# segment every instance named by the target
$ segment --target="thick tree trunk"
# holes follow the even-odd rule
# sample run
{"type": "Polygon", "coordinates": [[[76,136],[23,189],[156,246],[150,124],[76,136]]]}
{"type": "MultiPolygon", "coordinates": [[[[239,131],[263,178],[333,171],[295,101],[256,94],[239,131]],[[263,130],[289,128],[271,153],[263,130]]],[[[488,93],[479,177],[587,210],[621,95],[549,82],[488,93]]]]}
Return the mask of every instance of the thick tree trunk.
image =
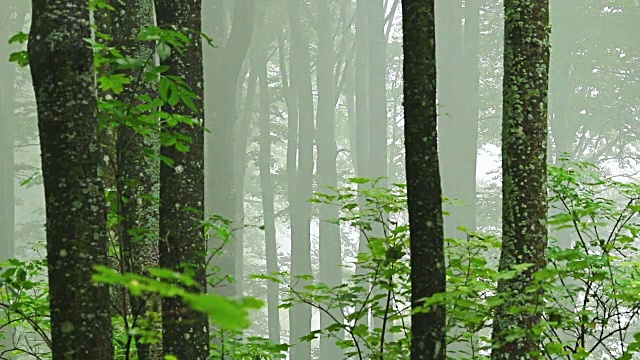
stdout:
{"type": "MultiPolygon", "coordinates": [[[[446,291],[442,199],[438,156],[436,96],[436,70],[434,22],[434,0],[404,0],[402,4],[403,14],[405,138],[408,205],[411,240],[411,281],[412,291],[411,300],[413,309],[422,307],[421,299],[446,291]]],[[[446,311],[443,305],[435,305],[427,312],[413,313],[411,317],[412,324],[411,359],[442,360],[446,359],[446,311]]]]}
{"type": "Polygon", "coordinates": [[[50,296],[52,352],[55,360],[87,359],[110,360],[114,358],[108,287],[101,285],[92,285],[92,266],[107,263],[107,249],[106,204],[103,186],[98,170],[101,159],[99,148],[95,74],[92,50],[87,45],[84,39],[91,38],[89,0],[32,0],[32,20],[28,49],[38,114],[46,208],[47,253],[50,296]]]}
{"type": "MultiPolygon", "coordinates": [[[[337,149],[335,137],[335,120],[334,122],[336,85],[334,81],[334,36],[333,32],[335,19],[331,11],[329,0],[318,0],[318,37],[317,88],[318,96],[317,125],[318,191],[326,193],[331,191],[327,187],[337,187],[337,167],[336,163],[337,149]]],[[[340,229],[338,225],[332,222],[339,218],[339,210],[337,206],[321,203],[319,211],[319,281],[332,287],[340,285],[342,281],[342,269],[340,265],[342,260],[340,229]]],[[[343,352],[336,344],[336,339],[332,337],[321,337],[320,342],[320,360],[332,360],[344,358],[343,352]]],[[[341,309],[332,309],[331,315],[321,312],[320,317],[320,326],[323,330],[335,322],[333,318],[343,322],[343,317],[341,309]]]]}
{"type": "MultiPolygon", "coordinates": [[[[291,266],[292,282],[297,283],[296,287],[302,289],[309,282],[297,280],[295,276],[312,274],[310,249],[310,233],[311,205],[309,201],[312,196],[313,168],[314,114],[309,43],[302,20],[302,2],[295,0],[288,0],[288,10],[291,32],[291,51],[290,56],[294,65],[291,84],[297,94],[299,121],[298,152],[298,160],[291,211],[296,214],[291,225],[291,266]]],[[[292,345],[290,352],[290,359],[308,360],[311,356],[310,343],[301,341],[301,337],[307,335],[311,330],[311,306],[300,304],[292,307],[290,311],[290,341],[292,345]]]]}
{"type": "MultiPolygon", "coordinates": [[[[173,130],[191,138],[190,151],[185,153],[177,151],[174,147],[161,147],[161,154],[174,160],[173,168],[162,163],[160,177],[160,263],[161,267],[183,272],[187,263],[194,272],[196,280],[204,287],[206,283],[205,266],[205,241],[203,231],[200,225],[204,211],[204,131],[202,127],[179,125],[173,130]]],[[[198,110],[194,111],[182,104],[169,108],[165,108],[166,112],[184,114],[204,123],[203,102],[203,80],[202,47],[200,36],[197,32],[201,27],[201,0],[155,0],[158,26],[165,27],[188,28],[191,44],[181,53],[175,51],[161,63],[170,67],[166,74],[180,76],[199,98],[194,100],[198,110]]],[[[163,350],[165,354],[172,354],[181,359],[206,360],[209,355],[209,344],[208,321],[205,314],[192,310],[178,298],[165,298],[162,302],[163,350]]]]}
{"type": "Polygon", "coordinates": [[[509,271],[519,264],[533,264],[528,269],[509,279],[499,281],[497,292],[506,301],[497,309],[493,323],[493,344],[492,359],[522,359],[533,358],[530,352],[539,350],[537,337],[532,330],[539,323],[541,315],[540,311],[510,312],[515,307],[539,308],[543,301],[540,291],[527,291],[532,285],[534,272],[546,266],[547,230],[546,226],[547,206],[546,184],[547,136],[547,104],[549,57],[549,4],[547,0],[532,1],[510,0],[505,3],[505,32],[503,98],[502,160],[503,182],[503,197],[502,218],[503,240],[499,271],[509,271]]]}

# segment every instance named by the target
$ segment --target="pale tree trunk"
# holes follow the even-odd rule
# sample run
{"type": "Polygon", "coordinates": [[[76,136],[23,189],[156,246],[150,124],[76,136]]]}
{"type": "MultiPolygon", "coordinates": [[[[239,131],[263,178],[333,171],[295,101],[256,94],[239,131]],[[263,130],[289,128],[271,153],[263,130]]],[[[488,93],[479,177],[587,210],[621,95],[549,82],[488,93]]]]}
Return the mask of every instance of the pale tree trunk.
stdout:
{"type": "MultiPolygon", "coordinates": [[[[292,280],[296,289],[302,289],[310,282],[297,280],[296,276],[312,274],[310,250],[310,235],[311,205],[309,200],[312,196],[313,168],[314,112],[312,89],[311,68],[309,45],[302,19],[302,2],[295,0],[288,0],[288,6],[291,40],[291,47],[290,56],[294,65],[291,84],[297,94],[299,121],[298,152],[297,172],[295,180],[291,211],[296,214],[291,226],[291,268],[292,280]]],[[[300,337],[307,335],[311,330],[311,306],[299,304],[292,307],[290,311],[290,337],[291,344],[290,359],[310,360],[310,343],[301,341],[300,337]]]]}
{"type": "Polygon", "coordinates": [[[491,356],[494,360],[531,358],[531,351],[539,351],[539,335],[532,331],[538,324],[541,318],[541,310],[513,314],[509,309],[526,306],[540,310],[544,304],[542,289],[534,290],[534,273],[546,266],[547,230],[546,226],[547,208],[546,180],[547,176],[547,106],[549,55],[549,2],[545,0],[534,2],[524,0],[505,2],[505,26],[502,139],[503,202],[502,209],[502,248],[499,267],[500,272],[513,270],[514,266],[525,264],[532,265],[514,277],[498,281],[497,293],[504,301],[496,310],[493,321],[493,350],[491,356]]]}
{"type": "MultiPolygon", "coordinates": [[[[8,62],[8,54],[17,50],[17,46],[9,46],[8,39],[23,26],[23,21],[29,4],[25,1],[8,1],[4,8],[3,22],[0,26],[0,53],[7,57],[0,62],[0,128],[4,130],[0,135],[0,263],[15,256],[15,185],[14,174],[15,170],[14,141],[14,133],[18,119],[15,115],[16,77],[16,65],[8,62]],[[10,17],[15,13],[16,17],[15,22],[10,21],[10,17]]],[[[14,330],[5,327],[2,334],[4,338],[0,340],[0,351],[14,348],[13,339],[14,330]]],[[[6,320],[4,313],[0,313],[0,322],[6,320]]]]}
{"type": "MultiPolygon", "coordinates": [[[[181,272],[188,266],[195,272],[195,278],[204,288],[206,284],[205,253],[206,246],[203,231],[199,224],[203,221],[204,205],[204,129],[198,126],[191,127],[181,124],[172,130],[191,138],[190,150],[184,154],[173,147],[161,146],[161,154],[174,160],[174,167],[161,164],[160,181],[160,266],[181,272]]],[[[203,96],[202,42],[198,33],[201,27],[201,0],[155,0],[158,26],[165,27],[188,28],[191,42],[182,53],[175,51],[161,63],[170,67],[166,74],[180,76],[198,97],[194,100],[197,110],[192,110],[182,103],[174,107],[166,107],[164,111],[189,116],[204,123],[203,96]]],[[[206,360],[209,355],[209,341],[208,320],[205,314],[195,311],[178,298],[164,298],[162,304],[163,350],[165,354],[171,354],[181,359],[206,360]]],[[[203,289],[190,289],[195,292],[203,289]]]]}
{"type": "MultiPolygon", "coordinates": [[[[463,227],[470,231],[475,231],[476,223],[476,165],[480,100],[479,93],[479,25],[480,7],[483,1],[467,2],[463,10],[461,1],[447,1],[445,6],[438,2],[437,25],[438,49],[442,48],[442,52],[437,52],[438,58],[440,121],[440,139],[442,182],[444,196],[450,199],[462,200],[462,204],[445,205],[445,209],[451,214],[444,219],[445,229],[445,238],[466,238],[466,233],[457,229],[463,227]]],[[[451,343],[447,351],[454,356],[468,356],[471,351],[470,344],[466,341],[451,343]]],[[[449,334],[454,337],[460,336],[465,329],[453,326],[449,334]]]]}
{"type": "MultiPolygon", "coordinates": [[[[252,63],[249,73],[247,83],[247,94],[244,100],[244,107],[235,132],[236,136],[234,155],[236,160],[235,177],[235,188],[237,192],[236,203],[236,212],[237,226],[234,235],[234,239],[235,243],[231,244],[234,248],[235,262],[235,274],[236,282],[234,285],[237,296],[243,296],[244,286],[243,282],[244,276],[244,245],[244,231],[243,226],[245,214],[244,205],[244,188],[247,163],[247,145],[250,132],[255,111],[255,98],[256,88],[258,84],[258,71],[252,63]]],[[[242,88],[242,84],[238,83],[238,88],[242,88]]],[[[242,81],[243,77],[238,80],[242,81]]]]}
{"type": "Polygon", "coordinates": [[[50,292],[51,334],[53,360],[85,359],[110,360],[114,358],[110,312],[109,292],[107,286],[91,284],[92,267],[97,264],[107,265],[107,244],[106,203],[102,181],[99,174],[101,156],[99,148],[95,73],[92,51],[83,40],[91,37],[89,0],[75,0],[57,1],[33,0],[32,5],[32,22],[29,37],[28,51],[37,107],[45,194],[48,277],[50,292]]]}
{"type": "MultiPolygon", "coordinates": [[[[238,121],[237,102],[237,90],[242,66],[247,54],[253,32],[253,21],[255,4],[255,0],[236,0],[234,4],[232,25],[228,38],[226,36],[225,16],[222,6],[224,2],[218,1],[215,8],[206,9],[207,15],[211,12],[215,17],[211,26],[221,38],[213,39],[221,46],[214,49],[207,48],[206,55],[207,60],[206,84],[206,118],[210,121],[207,127],[212,131],[206,135],[206,213],[218,215],[233,221],[233,227],[239,227],[238,198],[242,192],[236,189],[237,177],[228,174],[238,174],[235,168],[246,164],[238,164],[234,155],[236,136],[235,129],[238,121]]],[[[223,275],[230,275],[236,278],[237,284],[243,282],[238,273],[237,252],[243,247],[241,235],[234,242],[225,246],[223,256],[216,261],[223,275]]],[[[242,295],[233,283],[223,283],[215,291],[222,295],[231,296],[242,295]]],[[[220,239],[212,238],[208,247],[217,249],[220,245],[220,239]]]]}
{"type": "MultiPolygon", "coordinates": [[[[370,177],[374,179],[380,179],[376,186],[386,187],[388,183],[387,176],[387,110],[386,87],[386,56],[385,15],[384,0],[366,0],[367,8],[369,60],[368,68],[369,74],[368,80],[369,118],[369,161],[368,168],[370,177]]],[[[384,237],[383,224],[375,224],[370,235],[376,237],[384,237]]],[[[376,316],[372,322],[372,328],[381,328],[384,321],[382,317],[376,316]]],[[[379,305],[384,308],[385,299],[381,298],[379,305]]],[[[380,214],[382,220],[387,219],[387,214],[380,214]]],[[[375,291],[378,294],[383,290],[379,289],[375,291]]]]}
{"type": "MultiPolygon", "coordinates": [[[[334,118],[336,101],[334,101],[337,90],[334,81],[334,36],[333,32],[335,19],[330,9],[330,0],[318,0],[318,45],[317,80],[318,103],[317,115],[318,179],[318,192],[330,193],[329,187],[337,188],[337,167],[336,163],[337,149],[335,137],[335,123],[334,118]]],[[[342,281],[342,270],[340,266],[342,260],[340,229],[338,225],[332,222],[339,218],[339,210],[337,206],[328,204],[321,204],[319,211],[319,282],[332,287],[340,285],[342,281]]],[[[320,360],[330,360],[341,359],[344,355],[340,348],[335,344],[336,339],[332,337],[321,337],[320,342],[320,360]]],[[[344,322],[341,309],[333,309],[329,314],[321,312],[320,317],[320,327],[324,329],[337,321],[344,322]]]]}
{"type": "MultiPolygon", "coordinates": [[[[262,44],[257,58],[256,67],[259,74],[260,101],[259,136],[260,149],[259,164],[261,197],[264,221],[265,243],[265,254],[267,273],[271,274],[279,271],[277,255],[277,246],[275,222],[274,197],[273,183],[271,172],[271,135],[270,130],[271,102],[272,96],[269,90],[268,74],[267,70],[268,64],[266,49],[266,44],[262,44]]],[[[280,343],[280,331],[281,333],[279,314],[279,284],[269,281],[267,285],[268,338],[275,343],[280,343]]],[[[259,21],[264,24],[264,16],[259,21]]]]}
{"type": "Polygon", "coordinates": [[[478,38],[479,0],[466,4],[464,15],[461,0],[436,1],[436,11],[438,74],[439,145],[442,163],[442,184],[444,198],[461,200],[463,204],[445,205],[445,209],[450,215],[444,218],[446,238],[466,238],[466,233],[457,229],[462,227],[475,231],[476,176],[477,139],[479,114],[479,105],[478,52],[477,48],[478,38]],[[464,30],[462,23],[465,18],[464,30]]]}
{"type": "MultiPolygon", "coordinates": [[[[355,61],[355,85],[354,89],[355,109],[355,146],[352,150],[355,164],[356,176],[363,178],[370,177],[369,160],[369,133],[370,121],[369,116],[370,112],[369,107],[369,33],[369,26],[367,16],[367,0],[357,0],[356,8],[355,31],[355,46],[356,50],[355,61]]],[[[358,253],[363,253],[368,252],[367,236],[361,231],[359,235],[358,249],[358,253]]],[[[356,265],[356,275],[364,275],[368,270],[359,265],[356,265]]],[[[363,342],[359,347],[363,352],[363,356],[367,356],[368,351],[363,342]]],[[[359,321],[369,326],[369,314],[365,318],[359,321]]],[[[364,205],[364,200],[362,197],[358,198],[361,209],[364,205]]],[[[364,185],[358,184],[358,191],[364,190],[364,185]]]]}

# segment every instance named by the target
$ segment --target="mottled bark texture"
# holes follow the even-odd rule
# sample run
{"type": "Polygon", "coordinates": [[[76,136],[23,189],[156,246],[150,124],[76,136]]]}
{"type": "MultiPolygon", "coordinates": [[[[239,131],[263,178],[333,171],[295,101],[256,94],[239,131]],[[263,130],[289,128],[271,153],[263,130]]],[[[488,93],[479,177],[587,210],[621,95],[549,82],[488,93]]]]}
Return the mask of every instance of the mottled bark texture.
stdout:
{"type": "MultiPolygon", "coordinates": [[[[132,127],[133,124],[126,121],[118,126],[116,145],[117,160],[116,183],[118,193],[120,224],[121,270],[138,274],[146,274],[145,270],[150,267],[158,267],[158,222],[159,210],[157,200],[160,162],[149,157],[149,150],[158,151],[158,140],[147,140],[132,127]]],[[[154,52],[154,43],[137,40],[141,31],[154,24],[153,0],[112,0],[110,4],[114,7],[111,31],[113,45],[127,57],[138,59],[148,67],[155,65],[154,52]]],[[[139,297],[129,296],[130,314],[136,319],[143,317],[148,310],[159,312],[159,298],[153,297],[145,300],[139,297]]],[[[153,84],[135,84],[118,96],[119,100],[126,104],[136,105],[136,96],[143,95],[154,96],[153,84]]],[[[139,360],[162,359],[162,344],[150,344],[137,342],[136,346],[139,360]]],[[[136,81],[140,69],[131,69],[127,75],[136,81]]],[[[152,324],[156,330],[161,330],[161,324],[152,324]]]]}
{"type": "MultiPolygon", "coordinates": [[[[423,299],[446,291],[442,203],[437,140],[436,83],[434,0],[405,0],[402,2],[404,49],[404,99],[406,166],[409,216],[411,239],[411,263],[412,309],[420,308],[423,299]]],[[[427,312],[412,313],[412,325],[411,360],[425,359],[423,360],[445,359],[445,328],[446,312],[444,306],[434,306],[427,312]]]]}
{"type": "Polygon", "coordinates": [[[539,350],[537,339],[532,330],[540,320],[541,313],[533,309],[543,301],[539,291],[526,291],[532,287],[533,273],[546,265],[547,230],[545,221],[547,213],[546,179],[547,141],[547,102],[549,59],[549,0],[507,0],[505,4],[505,16],[502,149],[503,195],[502,217],[503,241],[499,270],[508,271],[518,264],[533,264],[527,270],[510,279],[499,281],[497,293],[506,300],[496,311],[493,326],[493,344],[492,359],[525,359],[534,357],[530,352],[539,350]],[[514,340],[513,334],[521,334],[514,340]]]}
{"type": "Polygon", "coordinates": [[[107,286],[91,284],[92,265],[106,264],[107,248],[106,205],[102,182],[98,173],[100,158],[99,148],[95,75],[92,51],[84,39],[91,38],[89,0],[33,0],[32,5],[32,19],[28,48],[37,106],[45,193],[48,272],[50,291],[51,329],[53,360],[83,359],[110,360],[114,359],[111,320],[109,316],[109,293],[107,286]]]}
{"type": "MultiPolygon", "coordinates": [[[[204,127],[179,125],[174,130],[191,138],[190,151],[183,154],[172,147],[161,147],[161,154],[174,160],[174,167],[161,164],[160,181],[160,266],[182,272],[188,267],[195,272],[195,278],[203,287],[198,291],[204,291],[206,283],[205,268],[205,242],[203,230],[199,223],[203,220],[204,205],[204,127]]],[[[196,112],[181,104],[164,110],[190,116],[204,123],[203,101],[203,89],[202,43],[198,32],[201,28],[201,0],[156,0],[155,4],[158,26],[163,27],[173,27],[186,30],[191,42],[182,53],[175,51],[161,63],[171,68],[166,74],[181,76],[194,93],[200,97],[195,100],[196,112]]],[[[203,360],[208,359],[209,351],[208,321],[205,314],[194,311],[177,298],[165,298],[162,302],[163,349],[165,354],[176,355],[178,359],[203,360]]]]}

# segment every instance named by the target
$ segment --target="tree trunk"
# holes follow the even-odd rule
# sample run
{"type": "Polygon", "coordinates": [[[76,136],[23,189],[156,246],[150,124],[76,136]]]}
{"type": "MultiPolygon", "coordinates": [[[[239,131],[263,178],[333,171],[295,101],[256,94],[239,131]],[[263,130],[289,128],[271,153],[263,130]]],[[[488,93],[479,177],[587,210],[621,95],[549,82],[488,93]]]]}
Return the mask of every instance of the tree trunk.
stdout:
{"type": "Polygon", "coordinates": [[[462,226],[474,232],[475,228],[476,180],[476,167],[479,107],[479,97],[478,93],[479,83],[478,61],[479,23],[479,0],[465,3],[464,14],[461,0],[437,1],[436,11],[437,26],[438,89],[440,151],[442,163],[447,165],[442,167],[442,183],[444,196],[449,199],[461,200],[463,204],[445,205],[445,209],[450,215],[445,218],[445,237],[458,238],[466,238],[466,233],[457,229],[462,226]],[[463,16],[465,21],[463,26],[463,16]]]}
{"type": "MultiPolygon", "coordinates": [[[[7,59],[3,59],[0,63],[0,128],[4,130],[0,134],[0,168],[2,172],[0,176],[0,262],[16,257],[15,246],[15,178],[14,133],[19,119],[15,116],[16,76],[16,65],[7,61],[7,59]]],[[[7,2],[4,8],[3,22],[0,26],[0,39],[8,39],[22,28],[28,3],[19,0],[7,2]],[[10,21],[12,14],[16,14],[15,22],[10,21]]],[[[13,339],[14,330],[5,326],[0,335],[0,349],[14,348],[13,339]]],[[[0,54],[9,54],[17,47],[9,45],[7,41],[1,41],[0,46],[0,54]]]]}
{"type": "MultiPolygon", "coordinates": [[[[404,0],[402,4],[403,15],[405,138],[407,187],[409,220],[411,236],[411,281],[412,291],[411,300],[413,309],[422,307],[421,299],[446,291],[442,199],[439,168],[437,136],[436,83],[434,0],[404,0]]],[[[427,312],[413,313],[411,317],[412,327],[411,350],[411,359],[442,360],[446,358],[446,311],[444,305],[435,305],[427,312]]]]}
{"type": "Polygon", "coordinates": [[[503,182],[503,196],[502,217],[503,241],[499,267],[500,272],[512,270],[514,266],[521,264],[533,264],[528,269],[519,273],[514,278],[499,281],[497,292],[505,301],[497,308],[493,324],[493,344],[492,359],[522,359],[533,358],[530,352],[539,350],[537,337],[532,330],[540,322],[541,312],[529,310],[542,307],[543,301],[541,291],[531,291],[534,272],[546,266],[547,229],[545,221],[547,214],[546,177],[547,143],[547,104],[549,57],[549,4],[548,0],[530,1],[512,0],[505,2],[505,30],[503,98],[502,160],[503,182]],[[527,310],[515,313],[509,310],[527,305],[527,310]]]}
{"type": "MultiPolygon", "coordinates": [[[[330,192],[329,187],[337,188],[337,167],[336,163],[337,149],[335,137],[335,123],[334,118],[336,85],[334,81],[334,36],[333,32],[335,19],[331,11],[329,0],[318,0],[318,40],[317,83],[318,100],[317,123],[318,191],[324,193],[330,192]]],[[[321,203],[319,211],[319,282],[332,287],[340,285],[342,281],[342,269],[340,265],[342,260],[340,229],[338,225],[331,221],[339,219],[339,210],[337,206],[321,203]]],[[[336,338],[323,336],[320,340],[320,360],[332,360],[344,358],[344,353],[336,344],[336,338]]],[[[333,319],[343,321],[342,309],[332,309],[331,315],[321,312],[320,317],[320,328],[324,329],[334,323],[333,319]]]]}
{"type": "MultiPolygon", "coordinates": [[[[292,282],[296,284],[295,288],[302,289],[310,282],[296,280],[296,276],[312,274],[310,248],[310,233],[311,205],[309,201],[312,196],[313,166],[314,114],[309,43],[302,20],[302,3],[298,0],[288,0],[288,11],[291,30],[291,49],[290,56],[294,65],[291,84],[297,96],[299,117],[298,156],[297,170],[291,210],[295,214],[295,222],[292,218],[291,231],[291,266],[292,282]]],[[[301,341],[301,337],[307,335],[311,330],[311,306],[299,304],[292,307],[290,311],[290,341],[292,346],[290,350],[290,359],[310,360],[311,354],[310,343],[301,341]]]]}
{"type": "MultiPolygon", "coordinates": [[[[260,117],[259,121],[260,137],[260,150],[259,165],[261,196],[264,220],[265,242],[265,256],[268,275],[279,271],[277,255],[277,246],[275,222],[274,197],[271,170],[271,135],[270,131],[271,99],[269,88],[267,67],[268,63],[266,51],[266,45],[261,45],[256,66],[259,73],[260,103],[260,117]]],[[[279,315],[279,285],[271,281],[267,281],[267,303],[269,339],[275,343],[280,343],[280,333],[281,329],[279,315]]]]}
{"type": "MultiPolygon", "coordinates": [[[[253,31],[255,0],[236,0],[234,4],[232,27],[226,44],[214,49],[207,49],[208,56],[214,57],[207,67],[206,118],[210,120],[208,127],[211,131],[207,134],[206,157],[206,204],[207,214],[219,215],[233,221],[233,226],[240,226],[237,212],[238,194],[236,187],[236,177],[228,174],[237,174],[236,166],[245,166],[244,162],[238,165],[234,155],[236,136],[235,129],[238,117],[237,104],[237,89],[242,66],[248,51],[253,31]]],[[[218,260],[222,275],[232,275],[239,282],[243,280],[237,276],[236,251],[242,246],[240,237],[233,243],[225,246],[222,258],[218,260]]],[[[237,291],[235,284],[223,283],[215,292],[228,296],[242,295],[237,291]]],[[[212,238],[208,247],[215,248],[220,247],[220,239],[212,238]]],[[[226,27],[217,23],[222,29],[220,34],[226,34],[226,27]]],[[[217,6],[215,10],[220,11],[221,6],[217,6]]],[[[215,39],[220,43],[224,39],[215,39]]],[[[223,15],[218,20],[223,21],[223,15]]]]}
{"type": "MultiPolygon", "coordinates": [[[[161,146],[161,154],[174,160],[174,167],[161,164],[160,181],[160,263],[161,267],[183,272],[186,264],[195,272],[195,278],[204,288],[206,284],[205,265],[205,241],[203,231],[200,224],[203,219],[204,205],[204,129],[198,126],[191,127],[181,124],[172,130],[191,138],[190,151],[181,153],[173,147],[161,146]]],[[[163,109],[167,112],[186,115],[204,123],[203,102],[203,83],[202,46],[199,33],[201,26],[201,0],[155,0],[158,26],[165,27],[188,28],[191,42],[181,54],[175,51],[161,63],[170,67],[166,74],[180,76],[198,97],[194,101],[198,111],[193,111],[183,104],[163,109]]],[[[178,298],[166,298],[162,300],[163,353],[174,355],[181,359],[206,360],[209,355],[209,342],[208,321],[206,315],[191,309],[178,298]]]]}
{"type": "Polygon", "coordinates": [[[50,297],[52,352],[54,360],[89,359],[110,360],[114,358],[108,287],[101,285],[92,285],[92,265],[107,264],[107,247],[106,204],[103,186],[98,170],[101,159],[98,141],[98,128],[95,75],[92,51],[83,39],[91,38],[89,0],[70,0],[62,1],[32,0],[32,21],[28,47],[30,65],[37,105],[46,206],[47,255],[50,297]]]}
{"type": "MultiPolygon", "coordinates": [[[[156,202],[148,198],[156,198],[160,195],[158,190],[160,163],[145,156],[145,149],[152,148],[158,152],[158,140],[146,140],[129,124],[123,124],[118,129],[116,144],[117,161],[116,184],[118,191],[119,210],[121,218],[120,229],[121,258],[123,262],[122,270],[138,274],[146,274],[146,269],[159,266],[158,253],[158,225],[159,209],[156,202]]],[[[113,38],[113,45],[122,52],[124,56],[138,59],[147,66],[155,66],[153,44],[137,40],[138,35],[146,28],[154,25],[153,0],[117,0],[110,3],[114,7],[110,31],[113,38]]],[[[148,310],[160,312],[159,299],[152,297],[146,301],[139,297],[129,296],[130,311],[133,318],[142,318],[148,310]]],[[[162,344],[147,344],[138,342],[136,346],[140,360],[154,359],[162,359],[162,344]]],[[[153,97],[154,91],[151,84],[136,86],[136,92],[126,91],[120,94],[119,100],[126,104],[135,104],[135,97],[139,95],[148,95],[153,97]]],[[[136,70],[130,70],[128,74],[132,79],[136,79],[136,70]]],[[[155,326],[156,331],[162,331],[159,321],[155,326]]]]}

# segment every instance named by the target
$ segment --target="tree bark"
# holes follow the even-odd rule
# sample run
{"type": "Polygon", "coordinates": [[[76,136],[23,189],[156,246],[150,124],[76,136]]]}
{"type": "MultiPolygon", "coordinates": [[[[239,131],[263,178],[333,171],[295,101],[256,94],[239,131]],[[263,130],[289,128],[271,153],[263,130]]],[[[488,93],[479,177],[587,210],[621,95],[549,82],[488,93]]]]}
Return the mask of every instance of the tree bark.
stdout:
{"type": "MultiPolygon", "coordinates": [[[[437,137],[435,32],[433,0],[404,0],[402,4],[403,18],[404,64],[404,97],[406,166],[409,220],[411,237],[411,284],[412,288],[411,301],[413,309],[422,308],[422,299],[446,291],[442,199],[438,153],[437,137]]],[[[427,312],[412,313],[411,359],[442,360],[446,359],[446,311],[444,305],[435,305],[427,312]]]]}
{"type": "MultiPolygon", "coordinates": [[[[160,193],[158,188],[160,167],[159,162],[145,155],[147,149],[160,150],[156,133],[154,139],[145,140],[131,125],[126,123],[120,125],[117,131],[116,150],[116,179],[118,207],[121,217],[120,230],[121,260],[123,264],[122,270],[138,274],[146,274],[146,269],[159,266],[158,251],[158,225],[159,209],[157,203],[149,198],[157,199],[160,193]]],[[[142,30],[154,25],[153,0],[115,0],[110,3],[114,7],[110,30],[113,40],[113,46],[120,50],[124,56],[137,59],[149,66],[155,65],[153,58],[155,49],[152,43],[136,40],[142,30]]],[[[160,311],[159,299],[153,297],[146,301],[141,298],[129,295],[130,314],[135,318],[142,318],[148,310],[160,311]]],[[[119,95],[119,100],[126,104],[136,104],[136,96],[143,95],[154,96],[153,84],[140,84],[135,87],[136,92],[126,90],[119,95]]],[[[162,344],[148,344],[137,342],[136,346],[139,360],[162,359],[162,344]]],[[[137,70],[129,70],[127,75],[136,80],[137,70]]],[[[161,323],[156,323],[155,327],[158,332],[162,331],[161,323]]]]}
{"type": "Polygon", "coordinates": [[[99,149],[96,89],[93,53],[84,40],[91,37],[89,0],[32,0],[32,19],[28,48],[38,115],[46,207],[47,254],[50,295],[52,354],[54,360],[89,359],[110,360],[114,358],[108,287],[101,285],[92,285],[92,265],[107,264],[107,247],[106,204],[103,186],[98,170],[101,159],[99,149]]]}
{"type": "MultiPolygon", "coordinates": [[[[174,160],[174,166],[170,167],[162,163],[160,175],[160,248],[159,257],[161,267],[183,272],[188,265],[195,274],[195,278],[203,287],[197,291],[203,291],[206,285],[205,260],[205,240],[201,224],[204,212],[204,127],[197,126],[191,127],[181,124],[172,130],[191,138],[190,151],[181,153],[173,147],[161,147],[161,154],[174,160]]],[[[202,46],[200,36],[197,32],[201,30],[201,0],[155,0],[157,21],[159,27],[189,28],[188,36],[191,42],[182,53],[175,51],[161,63],[170,67],[166,74],[180,76],[198,97],[194,101],[198,111],[193,111],[183,104],[163,109],[167,112],[186,115],[204,123],[202,46]]],[[[165,298],[162,302],[163,349],[165,354],[171,354],[181,359],[206,360],[209,355],[209,343],[208,320],[205,314],[192,310],[179,298],[165,298]]]]}
{"type": "Polygon", "coordinates": [[[541,291],[532,291],[533,273],[546,266],[547,230],[546,226],[547,206],[546,184],[547,172],[547,104],[549,61],[549,0],[528,1],[511,0],[505,2],[504,68],[503,91],[502,165],[503,177],[502,235],[503,240],[499,271],[508,271],[518,264],[533,264],[529,268],[521,272],[513,278],[499,281],[497,292],[505,301],[496,310],[493,325],[493,344],[492,359],[523,359],[534,358],[531,352],[539,350],[537,337],[531,329],[540,322],[541,312],[529,310],[543,304],[541,291]],[[527,310],[514,313],[509,310],[527,305],[527,310]],[[513,340],[514,331],[519,336],[513,340]]]}

